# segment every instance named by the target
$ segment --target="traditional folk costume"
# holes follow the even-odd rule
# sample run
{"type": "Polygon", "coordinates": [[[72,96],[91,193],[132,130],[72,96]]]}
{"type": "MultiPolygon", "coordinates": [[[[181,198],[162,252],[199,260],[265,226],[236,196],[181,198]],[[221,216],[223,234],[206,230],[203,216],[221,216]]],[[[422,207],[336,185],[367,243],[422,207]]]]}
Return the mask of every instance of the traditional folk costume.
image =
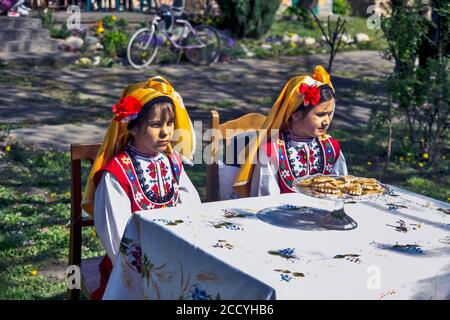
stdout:
{"type": "Polygon", "coordinates": [[[338,175],[348,175],[345,157],[340,149],[339,142],[328,135],[316,138],[298,137],[288,131],[280,134],[280,137],[276,141],[271,143],[270,148],[264,146],[266,152],[262,154],[254,169],[252,174],[250,195],[255,196],[274,195],[274,194],[295,192],[294,181],[299,178],[304,176],[320,174],[327,175],[331,174],[338,175]]]}
{"type": "Polygon", "coordinates": [[[303,102],[305,98],[305,87],[309,88],[313,87],[317,88],[321,85],[327,84],[334,90],[328,73],[320,66],[316,66],[312,75],[295,77],[288,81],[269,113],[254,144],[250,148],[248,156],[237,174],[234,185],[234,191],[241,196],[261,196],[295,192],[293,181],[298,178],[309,175],[323,174],[327,175],[331,174],[344,175],[348,174],[345,158],[337,140],[326,134],[320,137],[299,137],[294,135],[289,128],[289,120],[291,116],[303,102]]]}
{"type": "Polygon", "coordinates": [[[94,216],[94,220],[96,231],[107,254],[100,265],[101,279],[100,288],[93,294],[93,299],[100,299],[103,295],[111,271],[118,253],[121,239],[130,216],[137,211],[169,207],[180,205],[192,207],[199,205],[200,201],[198,193],[183,168],[182,160],[190,163],[195,147],[195,137],[192,124],[180,96],[163,77],[154,77],[145,82],[128,86],[123,93],[120,104],[114,106],[113,110],[117,115],[111,123],[92,169],[86,186],[82,205],[87,212],[94,216]],[[134,119],[145,104],[155,99],[159,101],[163,100],[172,102],[175,108],[175,129],[183,130],[182,147],[179,153],[174,151],[170,143],[166,152],[155,155],[145,154],[133,147],[130,141],[131,137],[127,129],[127,125],[130,120],[134,119]]]}

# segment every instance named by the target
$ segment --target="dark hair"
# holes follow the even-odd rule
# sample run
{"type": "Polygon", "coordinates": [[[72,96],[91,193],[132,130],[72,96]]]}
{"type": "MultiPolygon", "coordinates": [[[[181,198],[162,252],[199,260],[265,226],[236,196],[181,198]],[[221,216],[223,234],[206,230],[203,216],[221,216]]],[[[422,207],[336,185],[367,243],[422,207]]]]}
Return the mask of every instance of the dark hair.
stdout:
{"type": "Polygon", "coordinates": [[[129,122],[127,126],[128,130],[141,127],[149,118],[153,118],[154,116],[159,115],[164,119],[174,119],[175,115],[174,106],[172,100],[168,97],[162,96],[154,99],[146,103],[138,114],[137,118],[129,122]]]}
{"type": "MultiPolygon", "coordinates": [[[[320,93],[320,97],[319,104],[325,102],[335,99],[335,94],[333,90],[329,85],[325,84],[324,84],[320,86],[319,85],[320,93]]],[[[310,106],[306,106],[302,103],[293,113],[297,112],[301,113],[302,118],[306,117],[306,116],[313,108],[310,106]]]]}

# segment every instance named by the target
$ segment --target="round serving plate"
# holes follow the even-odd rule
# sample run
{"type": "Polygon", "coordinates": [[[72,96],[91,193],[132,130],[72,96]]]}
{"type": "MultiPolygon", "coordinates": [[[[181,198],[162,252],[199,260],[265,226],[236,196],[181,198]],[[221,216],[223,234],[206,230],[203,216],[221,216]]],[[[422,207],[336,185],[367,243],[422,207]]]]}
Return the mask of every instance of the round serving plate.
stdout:
{"type": "MultiPolygon", "coordinates": [[[[295,190],[300,193],[316,198],[332,200],[339,201],[364,201],[375,200],[389,193],[390,191],[388,186],[384,184],[379,183],[384,190],[384,192],[377,194],[369,194],[365,195],[357,196],[346,194],[329,194],[316,191],[311,188],[302,187],[298,185],[299,181],[310,179],[314,177],[328,177],[339,178],[339,175],[316,175],[312,176],[307,176],[299,178],[294,181],[295,190]]],[[[361,178],[360,176],[356,178],[361,178]]]]}

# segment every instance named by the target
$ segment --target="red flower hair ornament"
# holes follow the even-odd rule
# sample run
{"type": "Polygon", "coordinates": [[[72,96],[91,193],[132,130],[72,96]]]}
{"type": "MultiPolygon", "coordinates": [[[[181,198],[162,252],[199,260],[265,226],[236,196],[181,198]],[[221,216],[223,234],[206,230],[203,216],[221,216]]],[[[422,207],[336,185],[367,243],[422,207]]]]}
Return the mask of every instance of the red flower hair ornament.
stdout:
{"type": "Polygon", "coordinates": [[[303,103],[305,106],[309,106],[310,104],[314,106],[318,105],[320,100],[320,89],[314,86],[310,86],[304,83],[302,83],[299,88],[299,92],[300,92],[303,98],[303,103]]]}
{"type": "Polygon", "coordinates": [[[142,103],[137,99],[131,96],[126,97],[121,99],[119,103],[114,105],[112,108],[113,113],[117,116],[113,119],[116,121],[120,121],[124,123],[128,122],[137,118],[138,114],[142,108],[142,103]]]}

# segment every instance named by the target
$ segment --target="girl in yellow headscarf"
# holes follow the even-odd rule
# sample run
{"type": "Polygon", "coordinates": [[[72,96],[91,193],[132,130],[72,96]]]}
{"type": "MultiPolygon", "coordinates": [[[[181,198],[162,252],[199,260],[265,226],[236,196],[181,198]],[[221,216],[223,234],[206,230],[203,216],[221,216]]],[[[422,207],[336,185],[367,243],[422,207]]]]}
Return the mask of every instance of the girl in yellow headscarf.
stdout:
{"type": "Polygon", "coordinates": [[[107,253],[100,266],[102,277],[100,287],[94,294],[93,298],[98,299],[102,297],[113,265],[120,248],[120,242],[127,222],[132,214],[139,211],[180,205],[194,207],[200,203],[199,195],[183,169],[182,159],[191,161],[195,145],[195,137],[191,121],[180,96],[163,77],[154,77],[145,82],[131,85],[126,88],[119,103],[113,106],[114,118],[106,134],[104,141],[95,161],[84,193],[83,206],[86,211],[93,213],[96,231],[107,253]],[[184,140],[172,146],[174,134],[184,140]],[[176,147],[181,151],[175,152],[176,147]]]}
{"type": "Polygon", "coordinates": [[[295,179],[308,175],[325,174],[347,175],[347,169],[346,162],[338,142],[326,133],[332,121],[335,109],[335,93],[328,74],[322,66],[316,66],[312,75],[298,76],[290,79],[275,102],[263,125],[262,131],[253,145],[235,180],[234,189],[240,196],[260,196],[284,193],[295,192],[294,183],[295,179]]]}

